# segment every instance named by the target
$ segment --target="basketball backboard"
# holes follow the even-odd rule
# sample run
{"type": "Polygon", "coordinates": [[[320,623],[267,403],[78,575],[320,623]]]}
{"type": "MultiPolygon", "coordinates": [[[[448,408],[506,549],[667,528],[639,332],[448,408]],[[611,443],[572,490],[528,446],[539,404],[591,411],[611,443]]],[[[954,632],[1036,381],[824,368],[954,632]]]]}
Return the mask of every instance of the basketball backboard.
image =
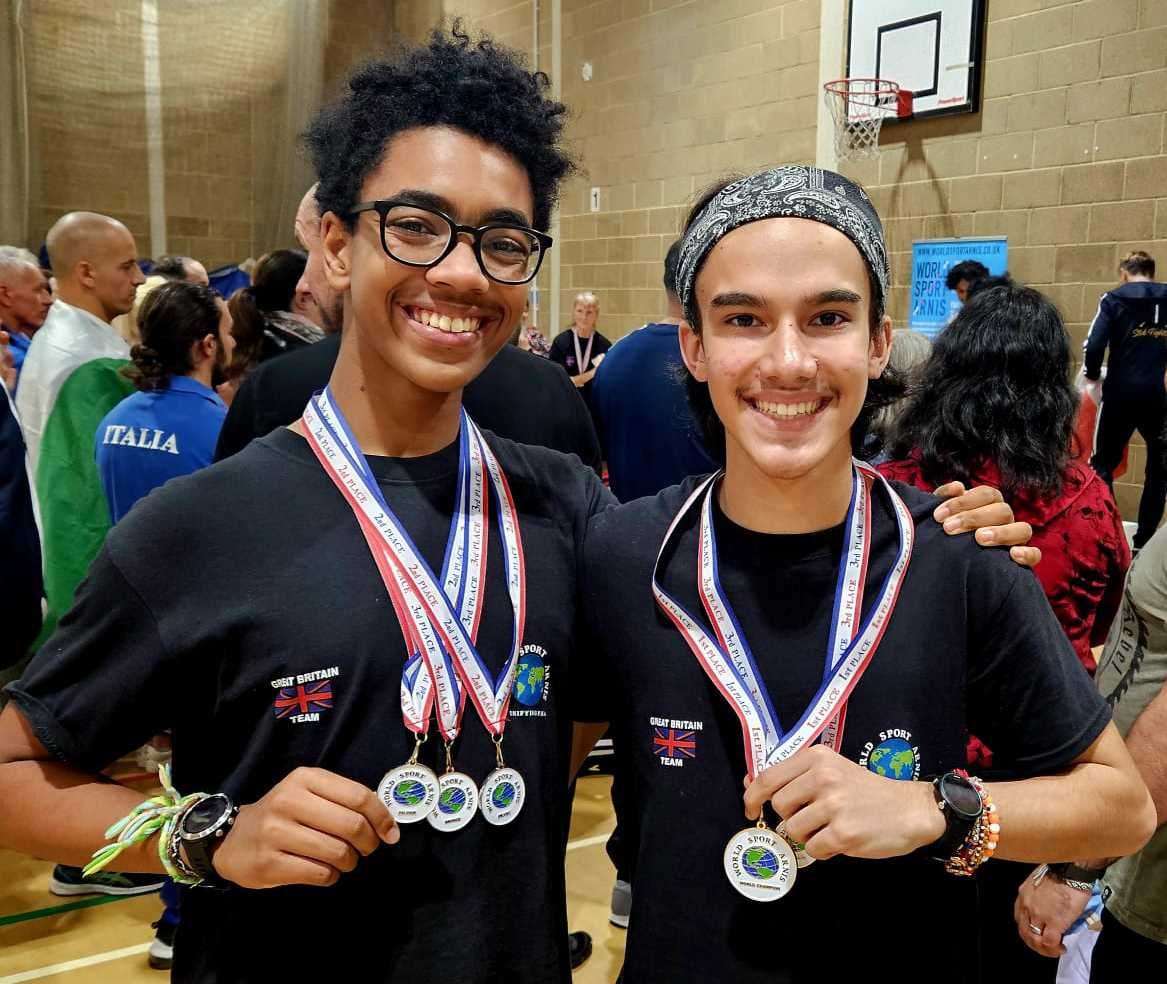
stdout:
{"type": "Polygon", "coordinates": [[[980,100],[980,83],[985,14],[985,0],[850,0],[846,75],[853,77],[871,77],[893,81],[914,94],[913,112],[916,118],[978,111],[980,100]]]}

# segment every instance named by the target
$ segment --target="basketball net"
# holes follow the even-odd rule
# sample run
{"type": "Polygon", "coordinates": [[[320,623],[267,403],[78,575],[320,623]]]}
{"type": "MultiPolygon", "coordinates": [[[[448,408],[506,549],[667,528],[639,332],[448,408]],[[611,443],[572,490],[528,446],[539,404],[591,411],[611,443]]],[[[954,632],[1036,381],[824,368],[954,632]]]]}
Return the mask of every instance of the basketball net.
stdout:
{"type": "Polygon", "coordinates": [[[896,117],[900,88],[898,84],[885,80],[864,78],[848,78],[829,82],[824,87],[824,97],[830,110],[834,124],[834,146],[838,160],[859,160],[879,157],[879,135],[882,123],[889,116],[896,117]]]}

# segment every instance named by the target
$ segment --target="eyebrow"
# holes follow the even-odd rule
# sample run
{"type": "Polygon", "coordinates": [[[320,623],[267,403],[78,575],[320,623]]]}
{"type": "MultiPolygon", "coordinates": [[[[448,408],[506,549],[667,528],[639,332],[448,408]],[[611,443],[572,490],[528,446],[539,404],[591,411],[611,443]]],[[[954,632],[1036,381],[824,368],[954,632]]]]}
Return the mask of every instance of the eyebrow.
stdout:
{"type": "Polygon", "coordinates": [[[726,292],[715,296],[710,303],[713,308],[729,307],[765,307],[763,302],[758,296],[743,292],[726,292]]]}
{"type": "MultiPolygon", "coordinates": [[[[422,207],[438,210],[457,218],[457,209],[449,200],[435,193],[419,189],[404,189],[392,196],[392,199],[402,201],[422,207]]],[[[520,211],[505,207],[491,209],[482,215],[479,220],[482,224],[503,223],[511,223],[524,227],[530,227],[532,221],[520,211]]]]}
{"type": "Polygon", "coordinates": [[[857,304],[862,302],[862,296],[846,288],[834,288],[822,292],[806,299],[812,304],[847,303],[857,304]]]}

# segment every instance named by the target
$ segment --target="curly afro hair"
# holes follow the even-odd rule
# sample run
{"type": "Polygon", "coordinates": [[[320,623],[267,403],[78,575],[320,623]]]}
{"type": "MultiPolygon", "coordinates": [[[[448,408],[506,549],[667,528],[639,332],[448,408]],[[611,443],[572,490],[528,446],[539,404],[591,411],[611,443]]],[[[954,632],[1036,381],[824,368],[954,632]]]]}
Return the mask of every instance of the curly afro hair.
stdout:
{"type": "Polygon", "coordinates": [[[418,126],[450,126],[505,150],[526,169],[534,194],[534,227],[546,231],[562,179],[574,170],[574,162],[559,144],[567,112],[565,105],[547,98],[550,82],[544,73],[527,71],[520,55],[493,43],[487,36],[472,40],[456,20],[449,33],[435,29],[426,45],[402,47],[389,58],[364,63],[348,80],[346,94],[318,114],[304,136],[320,181],[315,195],[322,214],[330,210],[351,226],[350,208],[358,202],[363,183],[383,158],[388,142],[398,133],[418,126]]]}

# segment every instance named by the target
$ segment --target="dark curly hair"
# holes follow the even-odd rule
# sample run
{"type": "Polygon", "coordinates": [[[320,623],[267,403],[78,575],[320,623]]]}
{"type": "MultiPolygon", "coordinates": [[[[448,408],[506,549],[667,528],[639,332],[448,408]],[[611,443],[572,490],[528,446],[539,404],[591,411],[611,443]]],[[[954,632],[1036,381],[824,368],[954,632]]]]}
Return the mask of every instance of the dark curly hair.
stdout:
{"type": "Polygon", "coordinates": [[[946,276],[946,287],[950,290],[955,290],[962,279],[970,284],[989,276],[989,270],[984,264],[974,260],[964,260],[950,268],[946,276]]]}
{"type": "Polygon", "coordinates": [[[397,134],[415,127],[444,126],[455,128],[505,150],[525,168],[534,194],[534,227],[546,231],[562,179],[574,170],[574,163],[560,145],[567,107],[546,97],[551,84],[544,73],[527,71],[522,56],[484,37],[474,40],[455,21],[450,32],[435,30],[425,46],[402,46],[389,58],[366,63],[349,78],[345,95],[319,113],[304,136],[319,178],[316,198],[322,215],[331,210],[352,229],[351,207],[358,202],[364,181],[383,159],[388,142],[397,134]]]}
{"type": "MultiPolygon", "coordinates": [[[[869,381],[865,400],[850,433],[853,453],[862,457],[873,457],[881,448],[880,443],[867,440],[871,422],[880,410],[895,403],[905,395],[906,387],[903,378],[888,366],[879,378],[869,381]]],[[[716,412],[706,384],[698,381],[682,366],[683,379],[687,400],[707,449],[717,462],[725,463],[725,429],[716,412]]],[[[685,222],[686,233],[713,198],[730,184],[741,179],[742,175],[732,175],[720,179],[704,191],[690,210],[685,222]]],[[[885,311],[878,283],[872,271],[867,267],[871,301],[869,315],[870,334],[873,339],[879,333],[885,311]]],[[[686,314],[694,331],[699,335],[702,329],[699,311],[694,297],[686,314]]]]}
{"type": "Polygon", "coordinates": [[[997,287],[976,294],[936,338],[930,358],[921,368],[891,444],[894,458],[919,454],[924,477],[935,483],[958,479],[968,483],[975,480],[978,467],[990,461],[999,468],[1005,497],[1026,493],[1044,496],[1059,493],[1072,451],[1072,425],[1079,402],[1070,382],[1072,359],[1068,337],[1056,305],[1034,289],[1015,285],[997,287]]]}
{"type": "Polygon", "coordinates": [[[231,375],[236,376],[250,370],[261,360],[267,314],[292,310],[296,287],[307,266],[307,254],[298,249],[277,249],[261,257],[254,270],[252,284],[233,293],[228,302],[236,345],[231,364],[231,375]]]}
{"type": "Polygon", "coordinates": [[[182,281],[169,281],[158,286],[147,295],[139,310],[138,325],[141,341],[131,349],[131,364],[122,371],[140,391],[154,391],[166,389],[172,376],[189,374],[194,368],[191,358],[191,350],[194,344],[209,335],[217,337],[221,314],[217,295],[211,288],[182,281]]]}

